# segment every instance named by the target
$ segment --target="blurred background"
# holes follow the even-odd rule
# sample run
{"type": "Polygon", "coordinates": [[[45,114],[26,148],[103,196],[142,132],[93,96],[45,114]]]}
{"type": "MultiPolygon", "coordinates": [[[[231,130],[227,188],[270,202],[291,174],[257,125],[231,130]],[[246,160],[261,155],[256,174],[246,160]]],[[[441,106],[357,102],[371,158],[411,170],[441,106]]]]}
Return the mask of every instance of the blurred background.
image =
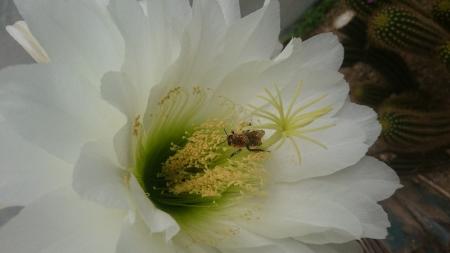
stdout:
{"type": "MultiPolygon", "coordinates": [[[[400,175],[404,187],[391,198],[383,203],[392,223],[388,238],[384,240],[363,240],[361,243],[366,252],[417,253],[441,253],[450,252],[450,74],[450,0],[279,0],[281,4],[281,17],[282,33],[279,39],[286,45],[292,37],[300,37],[306,39],[320,32],[333,32],[338,35],[345,48],[345,58],[341,71],[351,86],[351,101],[369,106],[378,112],[382,132],[377,142],[371,148],[368,154],[386,162],[400,175]]],[[[0,69],[10,65],[34,62],[11,37],[1,28],[0,33],[0,69]]],[[[0,0],[0,28],[12,24],[21,18],[11,0],[0,0]]],[[[261,7],[265,0],[240,0],[243,16],[261,7]]],[[[0,226],[20,211],[20,207],[0,208],[0,226]]]]}

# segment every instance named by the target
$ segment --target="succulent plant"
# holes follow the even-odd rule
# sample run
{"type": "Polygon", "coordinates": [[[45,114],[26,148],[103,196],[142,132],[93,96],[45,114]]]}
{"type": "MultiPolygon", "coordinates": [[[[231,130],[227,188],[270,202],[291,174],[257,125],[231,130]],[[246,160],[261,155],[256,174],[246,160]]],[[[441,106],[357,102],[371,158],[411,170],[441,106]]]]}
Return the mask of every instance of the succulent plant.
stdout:
{"type": "Polygon", "coordinates": [[[375,12],[370,18],[368,22],[369,30],[369,39],[374,43],[381,46],[400,49],[414,52],[415,53],[423,53],[428,54],[431,52],[436,50],[443,42],[447,38],[448,34],[444,32],[430,20],[418,13],[407,7],[398,5],[387,5],[375,12]]]}
{"type": "Polygon", "coordinates": [[[391,90],[396,93],[413,90],[418,88],[419,84],[413,77],[411,72],[408,66],[402,58],[397,54],[393,51],[386,49],[379,48],[373,47],[368,47],[366,51],[366,57],[365,62],[369,64],[384,76],[384,77],[390,86],[391,90]]]}
{"type": "Polygon", "coordinates": [[[432,12],[432,16],[434,20],[440,24],[445,28],[450,31],[450,0],[439,0],[433,5],[432,12]]]}
{"type": "Polygon", "coordinates": [[[438,48],[438,52],[439,58],[447,67],[450,71],[450,41],[447,41],[445,44],[438,48]]]}
{"type": "Polygon", "coordinates": [[[424,152],[431,150],[450,144],[450,111],[446,110],[434,112],[422,111],[410,109],[404,109],[390,105],[386,105],[381,108],[379,112],[379,119],[382,126],[382,138],[389,146],[393,151],[401,153],[424,152]]]}
{"type": "Polygon", "coordinates": [[[388,87],[385,87],[378,84],[370,83],[361,83],[351,88],[351,97],[354,102],[361,104],[367,105],[373,108],[375,108],[379,105],[388,97],[389,97],[392,92],[388,87]]]}

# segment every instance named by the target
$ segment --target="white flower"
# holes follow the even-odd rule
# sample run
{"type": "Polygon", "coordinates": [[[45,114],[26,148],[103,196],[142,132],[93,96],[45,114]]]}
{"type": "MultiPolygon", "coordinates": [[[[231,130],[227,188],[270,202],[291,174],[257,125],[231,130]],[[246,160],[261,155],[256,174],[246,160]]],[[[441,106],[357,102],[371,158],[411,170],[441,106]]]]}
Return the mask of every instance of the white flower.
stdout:
{"type": "Polygon", "coordinates": [[[118,252],[196,252],[246,253],[251,252],[358,252],[359,248],[353,241],[364,237],[384,239],[389,222],[386,215],[377,202],[390,196],[399,186],[398,178],[392,170],[382,163],[364,155],[379,134],[380,128],[373,110],[348,102],[348,86],[338,71],[344,51],[334,35],[323,34],[303,42],[295,38],[281,53],[279,41],[279,5],[277,1],[267,1],[261,9],[241,19],[238,0],[198,0],[191,6],[184,0],[146,0],[143,6],[133,0],[111,0],[108,7],[91,0],[15,0],[17,6],[38,42],[29,45],[42,45],[45,51],[31,47],[30,52],[47,52],[49,63],[9,67],[0,72],[1,160],[0,203],[4,205],[26,205],[21,213],[0,229],[0,252],[16,253],[41,252],[118,252]],[[245,136],[228,142],[224,131],[245,136]],[[259,142],[263,130],[265,135],[259,142]]]}

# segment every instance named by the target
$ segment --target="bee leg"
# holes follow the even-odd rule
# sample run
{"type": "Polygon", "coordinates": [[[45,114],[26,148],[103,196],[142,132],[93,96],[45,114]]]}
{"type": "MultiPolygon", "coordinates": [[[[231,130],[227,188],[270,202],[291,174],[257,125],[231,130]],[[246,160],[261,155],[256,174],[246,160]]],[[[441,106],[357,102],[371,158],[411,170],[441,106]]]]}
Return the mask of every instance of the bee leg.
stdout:
{"type": "Polygon", "coordinates": [[[230,158],[236,155],[243,150],[241,149],[239,149],[237,150],[230,155],[230,158]]]}
{"type": "Polygon", "coordinates": [[[256,148],[251,148],[250,146],[246,146],[247,150],[253,152],[269,152],[265,150],[264,149],[256,148]]]}

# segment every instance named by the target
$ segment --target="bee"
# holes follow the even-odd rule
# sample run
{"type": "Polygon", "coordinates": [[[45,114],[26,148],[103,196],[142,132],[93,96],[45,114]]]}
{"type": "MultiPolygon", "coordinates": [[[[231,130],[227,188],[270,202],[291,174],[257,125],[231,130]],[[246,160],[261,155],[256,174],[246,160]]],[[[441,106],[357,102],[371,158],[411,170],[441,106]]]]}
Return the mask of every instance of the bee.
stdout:
{"type": "Polygon", "coordinates": [[[233,156],[240,152],[244,146],[248,151],[255,152],[261,152],[266,150],[259,148],[256,148],[262,145],[262,138],[265,134],[265,130],[244,130],[244,131],[240,133],[236,133],[236,132],[232,130],[230,135],[227,133],[225,129],[224,128],[225,133],[227,136],[227,142],[229,146],[232,146],[239,149],[230,156],[233,156]]]}

